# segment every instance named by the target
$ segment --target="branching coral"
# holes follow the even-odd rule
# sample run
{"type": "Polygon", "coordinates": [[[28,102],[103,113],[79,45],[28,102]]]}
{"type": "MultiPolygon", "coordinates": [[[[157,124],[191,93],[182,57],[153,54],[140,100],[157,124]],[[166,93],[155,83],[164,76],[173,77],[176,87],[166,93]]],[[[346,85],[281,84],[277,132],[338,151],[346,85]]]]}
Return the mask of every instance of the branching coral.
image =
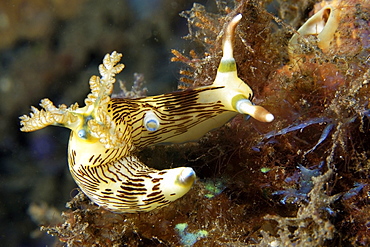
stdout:
{"type": "Polygon", "coordinates": [[[145,82],[144,77],[142,74],[134,73],[134,79],[133,84],[131,88],[131,90],[127,90],[125,82],[119,81],[120,85],[121,92],[117,94],[112,94],[112,97],[115,98],[138,98],[147,96],[147,89],[148,88],[144,87],[145,82]]]}
{"type": "Polygon", "coordinates": [[[289,200],[292,203],[295,203],[301,201],[308,201],[307,197],[308,195],[311,191],[314,185],[312,179],[320,175],[320,171],[321,167],[316,169],[308,169],[304,167],[301,165],[299,165],[299,177],[298,179],[294,177],[289,177],[284,181],[287,182],[293,182],[294,184],[298,184],[299,188],[298,189],[290,188],[286,189],[288,190],[283,190],[274,192],[273,195],[284,195],[284,197],[279,201],[283,204],[284,204],[289,200]],[[292,198],[294,198],[291,200],[288,199],[292,198]]]}
{"type": "Polygon", "coordinates": [[[324,174],[317,177],[312,177],[313,183],[313,188],[308,194],[309,199],[307,204],[303,203],[302,202],[295,217],[267,216],[266,220],[275,220],[278,224],[276,228],[278,237],[269,236],[266,232],[262,232],[263,236],[262,245],[273,246],[323,246],[327,240],[331,240],[335,234],[335,227],[328,218],[328,213],[324,210],[327,208],[339,197],[338,195],[328,196],[325,190],[325,185],[333,174],[333,170],[329,170],[324,174]]]}

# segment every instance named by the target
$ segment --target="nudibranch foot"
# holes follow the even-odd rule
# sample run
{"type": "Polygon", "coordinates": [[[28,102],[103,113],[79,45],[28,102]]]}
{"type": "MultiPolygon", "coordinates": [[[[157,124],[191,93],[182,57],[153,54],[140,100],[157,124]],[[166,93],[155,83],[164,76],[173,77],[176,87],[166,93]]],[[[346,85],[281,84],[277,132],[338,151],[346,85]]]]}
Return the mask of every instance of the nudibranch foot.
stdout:
{"type": "Polygon", "coordinates": [[[141,211],[148,211],[166,206],[171,202],[181,197],[189,191],[195,180],[195,173],[192,168],[182,167],[171,169],[167,169],[159,171],[154,169],[149,168],[141,162],[134,156],[128,156],[112,163],[102,165],[98,168],[90,166],[79,166],[71,170],[71,174],[84,193],[93,201],[99,205],[111,211],[118,212],[133,213],[141,211]]]}

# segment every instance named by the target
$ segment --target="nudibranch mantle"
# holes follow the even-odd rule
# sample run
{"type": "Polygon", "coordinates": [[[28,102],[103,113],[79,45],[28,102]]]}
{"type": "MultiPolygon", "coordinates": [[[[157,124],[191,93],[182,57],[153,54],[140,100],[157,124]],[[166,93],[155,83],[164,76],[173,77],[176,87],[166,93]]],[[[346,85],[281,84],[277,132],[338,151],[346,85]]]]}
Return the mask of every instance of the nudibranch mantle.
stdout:
{"type": "Polygon", "coordinates": [[[57,107],[48,99],[42,99],[41,104],[42,110],[32,107],[30,116],[21,116],[22,131],[34,131],[50,125],[62,126],[71,129],[68,148],[68,161],[71,174],[82,191],[95,203],[111,211],[123,213],[132,213],[160,208],[181,197],[189,191],[196,178],[194,170],[188,167],[180,167],[171,169],[159,170],[147,167],[135,156],[135,152],[147,146],[163,143],[180,143],[197,140],[210,130],[220,127],[239,113],[248,114],[260,121],[269,122],[273,120],[273,115],[261,106],[254,106],[251,102],[253,93],[249,86],[237,76],[236,64],[233,55],[233,40],[236,27],[242,16],[239,14],[232,19],[225,32],[223,47],[223,57],[220,63],[214,83],[208,86],[155,96],[134,99],[122,98],[111,98],[115,76],[123,70],[124,65],[119,63],[122,55],[116,52],[106,55],[99,67],[100,77],[92,76],[89,83],[91,92],[85,100],[85,106],[81,108],[76,103],[68,107],[64,104],[57,107]]]}

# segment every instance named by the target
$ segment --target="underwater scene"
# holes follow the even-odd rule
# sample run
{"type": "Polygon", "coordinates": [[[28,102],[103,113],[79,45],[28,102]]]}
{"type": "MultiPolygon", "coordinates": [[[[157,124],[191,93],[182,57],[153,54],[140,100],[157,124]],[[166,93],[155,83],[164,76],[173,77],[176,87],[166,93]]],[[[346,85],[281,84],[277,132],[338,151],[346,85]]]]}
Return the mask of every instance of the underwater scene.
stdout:
{"type": "Polygon", "coordinates": [[[0,192],[0,238],[2,246],[233,246],[370,246],[370,2],[366,0],[191,0],[115,0],[107,1],[91,0],[59,1],[37,0],[0,1],[0,135],[1,139],[0,192]]]}

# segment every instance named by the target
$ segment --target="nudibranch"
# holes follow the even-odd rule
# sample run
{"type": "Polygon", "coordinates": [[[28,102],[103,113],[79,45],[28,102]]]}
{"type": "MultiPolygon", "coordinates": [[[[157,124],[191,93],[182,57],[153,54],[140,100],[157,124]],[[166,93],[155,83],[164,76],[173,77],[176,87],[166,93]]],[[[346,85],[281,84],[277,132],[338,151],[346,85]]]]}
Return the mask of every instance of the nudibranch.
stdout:
{"type": "Polygon", "coordinates": [[[340,9],[337,8],[330,5],[326,5],[306,21],[298,30],[292,37],[289,42],[289,52],[291,56],[294,56],[294,48],[299,45],[299,37],[303,37],[305,36],[312,35],[317,37],[317,45],[323,52],[327,52],[329,48],[330,44],[334,40],[334,35],[339,25],[339,15],[340,9]]]}
{"type": "Polygon", "coordinates": [[[155,96],[134,99],[122,98],[111,98],[115,76],[122,71],[125,65],[119,63],[122,55],[116,52],[106,55],[99,67],[100,77],[92,76],[90,80],[91,92],[85,100],[85,106],[80,108],[77,103],[70,106],[62,105],[56,108],[49,99],[43,99],[40,105],[43,109],[39,110],[32,106],[30,116],[21,116],[22,131],[34,131],[50,125],[62,126],[71,129],[68,150],[68,161],[71,174],[82,191],[94,202],[100,206],[111,211],[125,213],[132,213],[140,211],[148,211],[162,207],[179,198],[188,192],[195,180],[196,176],[192,168],[183,167],[161,170],[156,170],[148,167],[135,156],[135,152],[147,146],[162,143],[180,143],[197,140],[210,130],[220,127],[239,113],[248,114],[260,121],[269,122],[273,120],[274,116],[262,107],[253,105],[251,101],[253,93],[250,87],[237,76],[236,64],[233,55],[233,39],[236,27],[242,16],[239,14],[232,19],[226,30],[223,45],[223,55],[213,84],[208,86],[155,96]]]}

